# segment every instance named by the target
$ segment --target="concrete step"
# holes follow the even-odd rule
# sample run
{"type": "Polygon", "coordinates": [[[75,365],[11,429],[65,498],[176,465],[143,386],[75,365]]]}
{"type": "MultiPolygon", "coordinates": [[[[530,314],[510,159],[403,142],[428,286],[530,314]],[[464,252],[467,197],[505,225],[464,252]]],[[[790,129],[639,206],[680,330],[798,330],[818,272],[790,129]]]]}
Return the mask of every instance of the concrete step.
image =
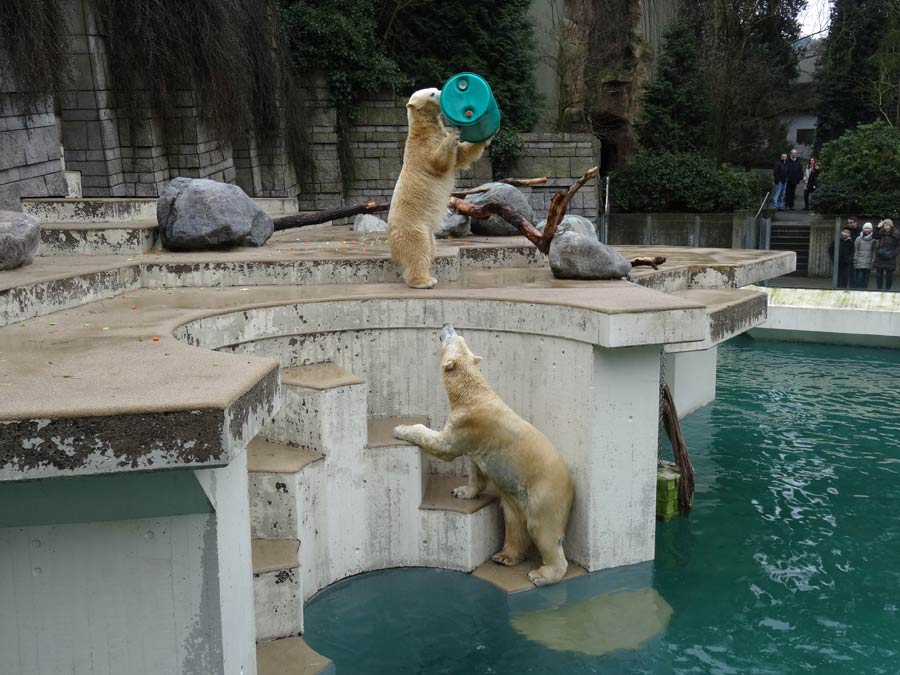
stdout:
{"type": "MultiPolygon", "coordinates": [[[[51,198],[27,198],[22,200],[23,211],[33,216],[41,223],[123,223],[156,219],[157,197],[65,198],[51,198]]],[[[255,198],[254,202],[264,211],[274,217],[287,214],[297,213],[297,202],[294,197],[255,198]]]]}
{"type": "Polygon", "coordinates": [[[329,362],[281,369],[283,400],[282,408],[263,428],[261,436],[271,441],[308,449],[327,455],[334,453],[357,453],[365,445],[367,390],[365,380],[329,362]]]}
{"type": "Polygon", "coordinates": [[[454,497],[451,493],[453,489],[467,484],[468,478],[464,476],[457,476],[442,474],[427,474],[426,479],[426,485],[420,506],[420,510],[439,511],[446,511],[463,514],[473,514],[498,501],[497,495],[484,494],[475,499],[461,499],[454,497]]]}
{"type": "Polygon", "coordinates": [[[104,255],[140,255],[150,252],[156,243],[158,230],[155,221],[137,221],[126,223],[46,223],[41,225],[41,245],[37,254],[41,256],[104,255]]]}
{"type": "Polygon", "coordinates": [[[303,629],[303,615],[301,578],[299,572],[299,541],[295,539],[257,539],[251,541],[256,632],[257,640],[270,640],[300,634],[303,629]]]}
{"type": "Polygon", "coordinates": [[[318,478],[310,478],[310,465],[323,459],[321,453],[277,443],[258,437],[248,446],[248,487],[251,522],[251,536],[269,539],[289,538],[300,539],[300,507],[308,501],[306,492],[310,484],[314,485],[318,478]]]}
{"type": "Polygon", "coordinates": [[[257,648],[257,675],[333,675],[336,671],[333,662],[328,658],[321,655],[307,645],[301,637],[290,637],[277,640],[258,643],[257,648]]]}

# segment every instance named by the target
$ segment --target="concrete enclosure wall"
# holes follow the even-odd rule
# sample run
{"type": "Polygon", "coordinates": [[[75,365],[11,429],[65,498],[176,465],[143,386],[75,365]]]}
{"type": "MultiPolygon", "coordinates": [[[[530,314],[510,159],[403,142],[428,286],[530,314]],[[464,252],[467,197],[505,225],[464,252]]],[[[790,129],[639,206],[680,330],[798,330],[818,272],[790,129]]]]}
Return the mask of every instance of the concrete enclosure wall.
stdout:
{"type": "Polygon", "coordinates": [[[731,213],[610,213],[609,243],[615,245],[640,245],[683,246],[713,248],[751,248],[755,238],[750,231],[752,214],[744,210],[731,213]]]}

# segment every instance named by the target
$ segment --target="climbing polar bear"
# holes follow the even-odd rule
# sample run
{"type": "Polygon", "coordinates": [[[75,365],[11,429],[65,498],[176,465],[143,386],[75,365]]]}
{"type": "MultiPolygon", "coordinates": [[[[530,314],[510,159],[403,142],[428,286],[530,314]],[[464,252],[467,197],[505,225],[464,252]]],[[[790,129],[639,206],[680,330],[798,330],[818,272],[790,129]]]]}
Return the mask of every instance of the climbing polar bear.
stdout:
{"type": "Polygon", "coordinates": [[[438,282],[431,274],[431,266],[436,253],[436,244],[433,231],[441,225],[454,184],[454,170],[467,168],[481,156],[489,141],[475,144],[460,141],[458,129],[446,130],[441,120],[440,92],[437,88],[418,90],[410,98],[407,104],[409,130],[404,152],[403,164],[393,195],[388,217],[388,239],[391,257],[400,267],[405,281],[410,287],[428,289],[438,282]]]}
{"type": "Polygon", "coordinates": [[[450,406],[450,416],[442,432],[433,431],[423,425],[397,426],[394,430],[395,437],[413,443],[434,456],[449,461],[464,455],[470,458],[469,484],[452,490],[453,496],[463,499],[477,498],[490,481],[498,491],[505,522],[505,539],[503,549],[493,557],[493,561],[510,566],[517,565],[523,560],[532,541],[542,557],[542,566],[528,574],[530,579],[537,587],[561,581],[568,569],[562,543],[573,500],[573,482],[563,458],[546,436],[511,410],[495,393],[476,364],[482,359],[473,354],[450,324],[443,326],[440,336],[442,346],[441,371],[450,406]]]}

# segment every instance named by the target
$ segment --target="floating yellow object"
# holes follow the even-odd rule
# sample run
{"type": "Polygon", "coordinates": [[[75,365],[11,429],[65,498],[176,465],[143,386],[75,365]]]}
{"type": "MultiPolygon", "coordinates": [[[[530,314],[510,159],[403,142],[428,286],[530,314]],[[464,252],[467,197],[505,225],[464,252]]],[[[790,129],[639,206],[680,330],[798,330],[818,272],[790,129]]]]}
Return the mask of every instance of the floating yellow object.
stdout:
{"type": "Polygon", "coordinates": [[[598,656],[619,650],[634,650],[639,648],[649,639],[662,632],[667,625],[673,611],[670,605],[651,587],[596,596],[570,605],[527,612],[512,618],[511,622],[516,631],[528,639],[555,651],[568,651],[598,656]]]}

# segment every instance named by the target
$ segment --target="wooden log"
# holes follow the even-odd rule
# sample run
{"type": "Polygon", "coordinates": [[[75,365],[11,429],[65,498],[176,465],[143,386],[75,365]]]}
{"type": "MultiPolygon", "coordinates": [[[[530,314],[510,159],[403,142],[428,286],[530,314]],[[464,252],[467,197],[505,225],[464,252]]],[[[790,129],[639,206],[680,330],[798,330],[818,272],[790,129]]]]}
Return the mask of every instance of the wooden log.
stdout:
{"type": "Polygon", "coordinates": [[[373,200],[369,200],[362,204],[336,207],[315,212],[285,216],[273,219],[275,231],[307,226],[326,222],[337,219],[353,216],[364,213],[373,213],[387,211],[390,207],[390,203],[378,203],[373,200]]]}
{"type": "Polygon", "coordinates": [[[633,258],[629,261],[633,267],[642,266],[649,266],[656,270],[658,266],[666,262],[666,258],[662,256],[644,256],[633,258]]]}
{"type": "Polygon", "coordinates": [[[449,206],[461,214],[480,219],[486,219],[494,215],[501,217],[517,229],[545,254],[549,251],[549,243],[543,248],[542,234],[525,218],[510,208],[504,205],[494,204],[479,206],[456,197],[451,197],[449,206]]]}
{"type": "MultiPolygon", "coordinates": [[[[523,179],[509,178],[496,180],[492,182],[508,184],[517,187],[527,187],[547,183],[548,177],[537,177],[539,178],[523,179]]],[[[478,187],[465,190],[455,191],[451,194],[455,197],[464,197],[471,194],[475,194],[487,192],[490,188],[488,187],[478,187]]]]}
{"type": "Polygon", "coordinates": [[[664,381],[661,385],[661,401],[663,424],[672,446],[674,459],[680,474],[680,479],[678,485],[678,499],[679,511],[683,516],[690,512],[695,489],[695,474],[689,458],[687,447],[682,434],[675,404],[668,385],[664,381]]]}
{"type": "Polygon", "coordinates": [[[549,250],[549,246],[559,224],[563,218],[570,202],[579,189],[598,173],[599,167],[595,166],[586,171],[565,193],[561,191],[555,194],[551,201],[550,207],[548,211],[547,221],[543,232],[543,236],[546,241],[546,249],[549,250]]]}

